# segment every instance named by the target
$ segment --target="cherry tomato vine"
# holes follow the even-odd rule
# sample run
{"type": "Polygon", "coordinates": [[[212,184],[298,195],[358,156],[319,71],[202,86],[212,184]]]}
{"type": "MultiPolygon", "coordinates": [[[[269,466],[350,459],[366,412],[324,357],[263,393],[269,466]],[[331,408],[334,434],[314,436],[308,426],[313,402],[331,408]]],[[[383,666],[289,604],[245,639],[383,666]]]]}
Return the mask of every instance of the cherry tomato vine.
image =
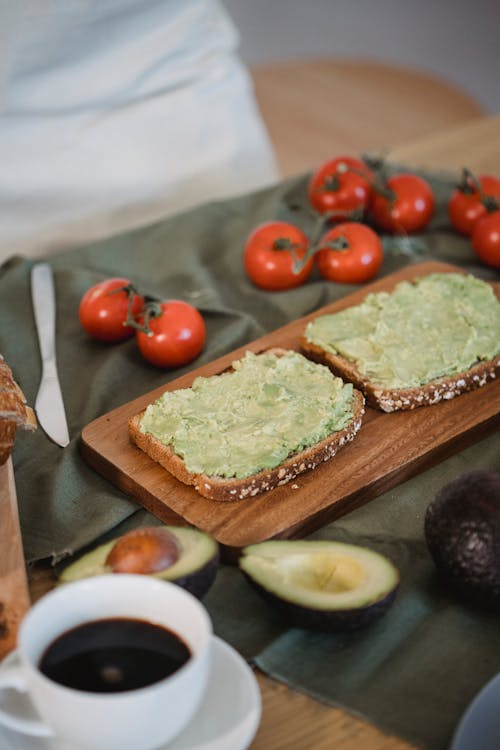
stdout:
{"type": "MultiPolygon", "coordinates": [[[[393,253],[414,253],[420,239],[411,237],[426,230],[435,213],[436,201],[432,187],[426,179],[409,171],[390,173],[384,158],[380,156],[366,156],[361,159],[343,155],[327,161],[312,173],[306,187],[308,200],[306,205],[291,204],[288,209],[313,215],[314,225],[307,235],[294,223],[271,221],[255,229],[248,237],[244,247],[244,264],[248,276],[258,287],[273,291],[290,289],[307,282],[315,266],[323,278],[341,283],[365,283],[377,274],[383,261],[384,251],[380,232],[392,236],[392,241],[385,246],[393,253]]],[[[500,267],[500,179],[487,175],[476,177],[465,168],[460,181],[452,191],[446,206],[452,229],[471,238],[471,248],[481,261],[493,267],[500,267]]]]}
{"type": "Polygon", "coordinates": [[[500,207],[500,180],[490,175],[481,175],[477,177],[468,169],[464,167],[460,181],[456,186],[449,199],[447,207],[449,219],[454,229],[466,236],[472,236],[475,226],[479,220],[488,214],[497,211],[500,207]]]}
{"type": "Polygon", "coordinates": [[[468,169],[463,169],[461,181],[457,185],[451,195],[447,205],[450,221],[455,230],[471,238],[471,246],[477,257],[485,264],[494,268],[500,268],[500,179],[490,175],[481,175],[477,177],[468,169]]]}
{"type": "Polygon", "coordinates": [[[203,317],[195,307],[181,300],[160,300],[150,295],[142,295],[128,278],[111,278],[97,284],[86,291],[82,297],[79,306],[79,319],[82,327],[90,337],[105,343],[116,343],[135,336],[136,343],[140,352],[145,359],[156,366],[166,368],[180,367],[190,362],[200,354],[204,346],[206,337],[206,329],[203,317]]]}

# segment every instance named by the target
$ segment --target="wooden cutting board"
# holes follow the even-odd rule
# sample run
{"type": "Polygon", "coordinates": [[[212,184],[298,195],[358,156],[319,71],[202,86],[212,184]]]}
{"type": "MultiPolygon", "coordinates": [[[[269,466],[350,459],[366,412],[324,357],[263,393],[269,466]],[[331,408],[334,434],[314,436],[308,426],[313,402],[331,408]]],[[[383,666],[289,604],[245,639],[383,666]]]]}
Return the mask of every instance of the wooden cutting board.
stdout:
{"type": "MultiPolygon", "coordinates": [[[[500,380],[493,381],[482,388],[449,401],[411,411],[388,414],[368,408],[357,437],[330,461],[290,483],[254,498],[231,502],[218,502],[201,497],[193,488],[181,483],[128,441],[127,421],[167,390],[189,386],[196,376],[209,376],[220,372],[248,350],[256,352],[274,346],[296,349],[306,323],[319,314],[334,312],[360,302],[367,293],[391,289],[400,281],[435,272],[461,271],[448,264],[430,262],[413,265],[373,283],[338,301],[282,327],[96,419],[84,428],[81,438],[81,454],[92,467],[162,520],[186,522],[212,534],[223,545],[233,549],[271,538],[289,538],[302,536],[348,512],[487,435],[500,425],[500,380]]],[[[500,297],[500,283],[496,289],[500,297]]]]}
{"type": "Polygon", "coordinates": [[[1,520],[0,537],[0,660],[10,652],[16,645],[18,629],[21,621],[30,606],[30,601],[19,520],[13,469],[11,456],[6,463],[0,465],[0,516],[1,520]]]}

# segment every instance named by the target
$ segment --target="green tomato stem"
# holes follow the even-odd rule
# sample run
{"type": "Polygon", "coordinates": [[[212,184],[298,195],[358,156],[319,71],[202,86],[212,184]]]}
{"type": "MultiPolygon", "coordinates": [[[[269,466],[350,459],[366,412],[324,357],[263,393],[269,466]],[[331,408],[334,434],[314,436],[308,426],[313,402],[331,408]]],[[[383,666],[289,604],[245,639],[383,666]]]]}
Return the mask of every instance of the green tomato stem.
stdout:
{"type": "Polygon", "coordinates": [[[496,211],[500,207],[500,203],[495,197],[485,194],[479,180],[469,169],[464,167],[462,170],[462,176],[459,185],[457,186],[460,191],[467,195],[471,195],[475,192],[479,195],[481,202],[489,213],[496,211]]]}

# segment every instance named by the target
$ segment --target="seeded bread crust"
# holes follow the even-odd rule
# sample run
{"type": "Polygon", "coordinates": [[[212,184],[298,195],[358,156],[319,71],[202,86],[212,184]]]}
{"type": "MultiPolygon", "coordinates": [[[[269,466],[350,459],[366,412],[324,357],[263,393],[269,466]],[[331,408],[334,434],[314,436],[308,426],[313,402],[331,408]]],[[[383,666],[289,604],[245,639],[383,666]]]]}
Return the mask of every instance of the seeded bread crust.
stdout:
{"type": "Polygon", "coordinates": [[[354,363],[341,356],[330,353],[303,337],[300,341],[300,349],[303,354],[313,361],[328,366],[334,374],[351,383],[365,394],[367,404],[385,412],[390,412],[414,409],[418,407],[431,405],[443,400],[449,400],[464,393],[484,386],[487,382],[495,379],[500,373],[500,354],[492,360],[477,363],[468,370],[455,375],[436,379],[421,387],[404,389],[385,389],[373,383],[357,369],[354,363]]]}
{"type": "MultiPolygon", "coordinates": [[[[210,499],[223,502],[241,500],[273,489],[289,482],[302,473],[313,469],[320,464],[329,460],[346,444],[354,439],[361,426],[364,409],[364,398],[361,392],[353,389],[353,418],[345,429],[333,433],[322,441],[298,453],[290,455],[288,459],[273,469],[264,470],[258,473],[242,479],[211,476],[189,472],[182,458],[174,452],[171,446],[166,446],[151,434],[141,432],[140,423],[144,412],[135,415],[128,422],[129,435],[132,442],[179,480],[187,485],[191,485],[202,495],[210,499]]],[[[283,350],[269,350],[278,353],[283,350]]]]}

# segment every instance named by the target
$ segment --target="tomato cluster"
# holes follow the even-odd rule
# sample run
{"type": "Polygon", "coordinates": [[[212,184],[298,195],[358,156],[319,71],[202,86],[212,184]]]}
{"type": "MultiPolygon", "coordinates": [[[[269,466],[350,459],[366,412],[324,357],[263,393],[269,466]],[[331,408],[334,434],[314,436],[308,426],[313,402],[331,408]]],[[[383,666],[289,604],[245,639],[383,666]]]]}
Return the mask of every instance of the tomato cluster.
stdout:
{"type": "Polygon", "coordinates": [[[472,247],[476,254],[484,263],[493,267],[500,268],[500,180],[490,175],[481,175],[476,178],[469,170],[465,169],[461,181],[452,192],[448,204],[448,213],[452,226],[460,233],[471,238],[472,247]]]}
{"type": "MultiPolygon", "coordinates": [[[[435,213],[435,198],[431,186],[424,178],[409,172],[386,175],[383,162],[379,160],[365,161],[348,156],[340,156],[323,163],[312,175],[307,186],[308,210],[314,212],[320,230],[309,237],[294,224],[282,221],[270,221],[254,229],[246,240],[244,251],[244,265],[249,278],[260,288],[273,291],[293,288],[306,282],[316,267],[323,278],[340,283],[363,283],[376,276],[383,259],[383,247],[379,233],[406,236],[425,230],[435,213]]],[[[490,176],[475,177],[465,169],[462,180],[453,191],[448,201],[448,213],[452,227],[462,234],[470,236],[472,249],[483,262],[494,267],[500,267],[500,180],[490,176]]]]}
{"type": "Polygon", "coordinates": [[[173,368],[182,366],[190,362],[200,354],[205,344],[206,330],[202,315],[192,305],[180,300],[155,301],[138,293],[130,280],[123,278],[111,278],[97,284],[86,291],[81,299],[79,307],[79,319],[82,327],[92,338],[107,343],[116,343],[135,336],[137,345],[143,357],[150,363],[163,368],[173,368]]]}
{"type": "Polygon", "coordinates": [[[385,177],[383,162],[374,162],[373,170],[363,161],[352,157],[342,156],[327,162],[312,174],[308,187],[309,202],[318,213],[336,221],[346,221],[358,213],[358,218],[367,220],[378,229],[393,234],[411,234],[423,230],[429,222],[434,212],[434,196],[430,185],[422,178],[414,174],[404,173],[385,177]]]}
{"type": "Polygon", "coordinates": [[[244,250],[244,265],[250,279],[258,286],[267,290],[289,289],[304,283],[310,276],[315,265],[323,278],[340,283],[360,283],[368,281],[377,274],[383,259],[382,243],[377,230],[395,234],[409,234],[424,230],[434,213],[434,196],[431,188],[425,180],[413,174],[400,174],[386,178],[381,164],[371,167],[363,161],[349,156],[340,156],[324,163],[313,174],[307,186],[309,206],[315,213],[321,230],[319,239],[312,241],[295,224],[279,221],[271,221],[255,229],[247,239],[244,250]]]}

